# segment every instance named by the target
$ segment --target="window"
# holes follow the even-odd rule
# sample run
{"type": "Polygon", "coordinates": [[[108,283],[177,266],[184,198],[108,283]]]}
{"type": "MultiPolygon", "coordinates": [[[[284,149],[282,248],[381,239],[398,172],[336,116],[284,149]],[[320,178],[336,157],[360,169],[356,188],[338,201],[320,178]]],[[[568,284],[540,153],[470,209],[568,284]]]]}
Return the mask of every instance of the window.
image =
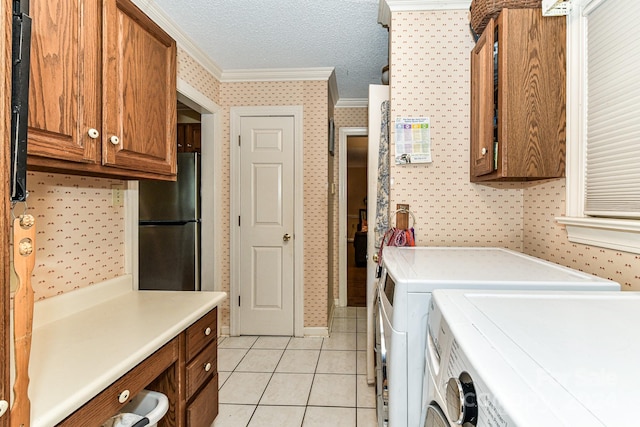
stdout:
{"type": "Polygon", "coordinates": [[[640,18],[640,3],[636,0],[576,0],[568,17],[567,111],[568,123],[567,172],[567,208],[566,217],[557,218],[558,222],[566,225],[570,241],[632,252],[640,254],[640,71],[640,32],[636,29],[640,18]]]}

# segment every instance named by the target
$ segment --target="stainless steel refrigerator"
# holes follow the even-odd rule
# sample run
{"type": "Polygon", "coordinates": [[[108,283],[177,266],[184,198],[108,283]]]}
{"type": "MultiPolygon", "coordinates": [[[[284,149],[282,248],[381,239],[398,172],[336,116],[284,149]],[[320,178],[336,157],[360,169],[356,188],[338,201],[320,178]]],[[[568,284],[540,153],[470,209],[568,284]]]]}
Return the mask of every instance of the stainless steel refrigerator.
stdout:
{"type": "Polygon", "coordinates": [[[200,156],[196,153],[178,153],[178,173],[176,182],[166,182],[146,180],[140,181],[139,190],[139,289],[148,290],[174,290],[189,291],[200,290],[200,164],[200,156]]]}

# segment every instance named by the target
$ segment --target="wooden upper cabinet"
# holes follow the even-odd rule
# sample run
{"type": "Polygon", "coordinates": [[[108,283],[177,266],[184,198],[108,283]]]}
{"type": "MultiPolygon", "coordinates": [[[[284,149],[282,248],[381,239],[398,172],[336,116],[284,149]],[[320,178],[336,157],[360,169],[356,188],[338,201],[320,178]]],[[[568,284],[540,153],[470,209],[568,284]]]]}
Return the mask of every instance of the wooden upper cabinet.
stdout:
{"type": "Polygon", "coordinates": [[[178,123],[177,128],[177,146],[178,152],[194,152],[201,153],[201,123],[178,123]]]}
{"type": "Polygon", "coordinates": [[[472,52],[471,61],[471,71],[472,75],[471,82],[471,157],[472,177],[491,173],[494,169],[494,157],[493,153],[494,147],[494,94],[492,90],[494,86],[493,47],[494,21],[490,20],[472,52]]]}
{"type": "Polygon", "coordinates": [[[543,17],[539,9],[503,9],[499,16],[487,26],[471,54],[471,156],[470,163],[471,181],[521,181],[563,177],[565,172],[566,110],[566,30],[565,17],[543,17]]]}
{"type": "Polygon", "coordinates": [[[88,136],[89,129],[101,130],[100,66],[100,9],[99,2],[92,0],[66,1],[30,0],[30,13],[32,20],[32,35],[29,103],[28,154],[32,155],[69,161],[91,163],[99,162],[99,140],[88,136]]]}
{"type": "Polygon", "coordinates": [[[107,101],[104,106],[104,128],[107,141],[104,146],[102,159],[105,165],[129,169],[140,169],[164,175],[175,175],[177,170],[176,161],[176,42],[128,0],[105,0],[104,14],[105,20],[104,51],[104,96],[107,101]],[[115,135],[118,141],[112,140],[115,135]]]}
{"type": "Polygon", "coordinates": [[[176,111],[176,43],[165,32],[128,0],[31,0],[31,15],[33,20],[30,88],[28,162],[31,169],[127,178],[175,179],[177,169],[175,141],[176,111]]]}

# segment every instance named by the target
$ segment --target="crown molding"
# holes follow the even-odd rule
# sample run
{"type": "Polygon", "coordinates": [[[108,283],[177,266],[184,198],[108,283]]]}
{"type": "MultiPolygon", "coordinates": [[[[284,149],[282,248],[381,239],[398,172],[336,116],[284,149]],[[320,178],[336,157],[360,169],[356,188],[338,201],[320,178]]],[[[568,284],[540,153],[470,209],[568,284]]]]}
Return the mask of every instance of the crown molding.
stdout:
{"type": "Polygon", "coordinates": [[[368,98],[341,98],[335,105],[336,108],[368,108],[368,98]]]}
{"type": "Polygon", "coordinates": [[[200,48],[195,44],[193,40],[184,33],[167,14],[158,7],[153,0],[131,0],[137,6],[174,39],[176,40],[178,46],[185,51],[198,62],[218,80],[220,81],[223,73],[220,67],[200,48]]]}
{"type": "Polygon", "coordinates": [[[221,82],[236,82],[259,81],[296,81],[319,80],[329,80],[334,71],[334,67],[322,67],[318,68],[296,68],[274,69],[246,69],[226,70],[222,72],[221,82]]]}
{"type": "Polygon", "coordinates": [[[220,82],[276,81],[290,81],[323,80],[328,81],[328,90],[335,103],[339,97],[334,67],[277,69],[223,70],[200,48],[175,23],[168,15],[155,4],[154,0],[131,0],[138,7],[165,31],[176,40],[178,46],[182,49],[199,63],[220,82]]]}
{"type": "Polygon", "coordinates": [[[391,13],[401,11],[418,11],[441,10],[468,10],[472,0],[456,0],[452,1],[446,0],[380,0],[379,7],[378,22],[384,26],[389,27],[391,19],[391,13]]]}
{"type": "Polygon", "coordinates": [[[316,68],[298,68],[276,69],[245,69],[227,70],[223,71],[220,81],[225,83],[232,82],[280,81],[327,81],[329,94],[334,103],[339,99],[335,69],[332,67],[320,67],[316,68]]]}

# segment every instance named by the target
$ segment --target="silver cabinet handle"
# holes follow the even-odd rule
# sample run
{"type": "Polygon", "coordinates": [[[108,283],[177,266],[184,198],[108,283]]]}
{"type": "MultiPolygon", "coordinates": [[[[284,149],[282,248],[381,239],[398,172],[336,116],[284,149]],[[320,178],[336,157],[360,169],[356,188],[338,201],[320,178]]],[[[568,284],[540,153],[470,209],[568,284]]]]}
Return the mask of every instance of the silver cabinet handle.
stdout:
{"type": "Polygon", "coordinates": [[[99,136],[100,135],[98,130],[94,128],[90,128],[88,131],[88,136],[93,139],[97,139],[99,136]]]}
{"type": "Polygon", "coordinates": [[[288,241],[291,239],[291,235],[287,233],[288,234],[284,234],[283,239],[283,241],[287,242],[288,241]]]}
{"type": "Polygon", "coordinates": [[[110,137],[110,142],[114,145],[118,145],[120,142],[119,138],[115,135],[114,135],[110,137]]]}

